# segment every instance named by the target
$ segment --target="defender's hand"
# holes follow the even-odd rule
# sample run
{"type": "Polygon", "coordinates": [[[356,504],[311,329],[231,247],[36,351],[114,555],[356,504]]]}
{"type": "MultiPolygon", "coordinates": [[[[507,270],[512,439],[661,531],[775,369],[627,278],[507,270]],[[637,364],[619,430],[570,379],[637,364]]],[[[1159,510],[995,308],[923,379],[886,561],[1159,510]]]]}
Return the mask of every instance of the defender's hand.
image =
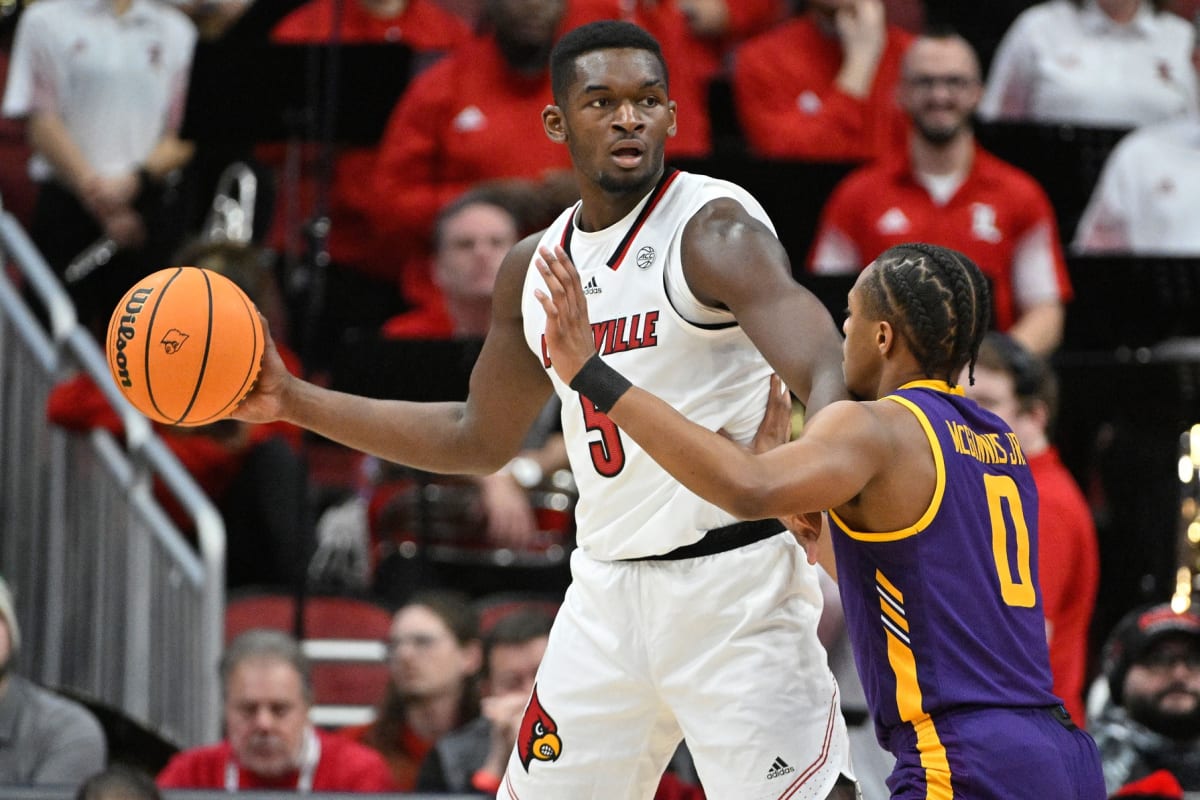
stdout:
{"type": "Polygon", "coordinates": [[[553,367],[562,381],[569,384],[588,359],[596,353],[595,342],[588,316],[587,303],[579,275],[567,254],[561,247],[555,246],[553,250],[543,247],[539,249],[535,264],[545,280],[549,294],[539,289],[534,293],[547,315],[545,335],[547,350],[553,367]]]}
{"type": "Polygon", "coordinates": [[[772,375],[766,409],[752,443],[751,450],[757,454],[764,453],[791,440],[792,420],[792,396],[778,375],[772,375]]]}

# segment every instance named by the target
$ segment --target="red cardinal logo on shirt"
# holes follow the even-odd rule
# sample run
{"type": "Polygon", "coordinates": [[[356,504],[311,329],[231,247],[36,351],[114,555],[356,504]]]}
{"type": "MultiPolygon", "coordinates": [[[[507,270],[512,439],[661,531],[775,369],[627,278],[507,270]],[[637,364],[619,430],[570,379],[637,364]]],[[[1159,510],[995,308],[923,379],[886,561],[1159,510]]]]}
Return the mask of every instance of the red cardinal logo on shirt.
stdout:
{"type": "Polygon", "coordinates": [[[562,753],[562,743],[557,733],[557,725],[542,707],[539,700],[535,683],[529,703],[523,716],[517,738],[517,745],[522,763],[528,774],[530,762],[535,761],[556,761],[562,753]]]}

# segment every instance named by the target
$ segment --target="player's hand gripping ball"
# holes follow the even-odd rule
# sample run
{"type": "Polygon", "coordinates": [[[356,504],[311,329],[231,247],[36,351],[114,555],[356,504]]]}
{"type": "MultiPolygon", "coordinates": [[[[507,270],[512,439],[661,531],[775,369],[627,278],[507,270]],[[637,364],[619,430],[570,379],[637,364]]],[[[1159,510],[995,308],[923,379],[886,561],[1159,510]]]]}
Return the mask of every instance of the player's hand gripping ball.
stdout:
{"type": "Polygon", "coordinates": [[[211,270],[184,266],[161,270],[136,282],[113,311],[105,342],[106,356],[114,381],[134,407],[154,421],[183,426],[211,424],[228,416],[253,387],[260,369],[264,347],[264,331],[255,305],[233,281],[211,270]]]}

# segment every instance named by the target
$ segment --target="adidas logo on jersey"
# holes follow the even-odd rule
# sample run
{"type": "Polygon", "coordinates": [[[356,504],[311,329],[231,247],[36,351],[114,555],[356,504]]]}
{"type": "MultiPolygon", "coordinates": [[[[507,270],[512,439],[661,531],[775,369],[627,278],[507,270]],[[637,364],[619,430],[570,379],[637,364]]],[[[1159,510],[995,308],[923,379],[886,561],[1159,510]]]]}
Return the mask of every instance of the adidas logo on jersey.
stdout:
{"type": "Polygon", "coordinates": [[[586,295],[602,294],[602,289],[598,286],[597,281],[595,276],[591,277],[583,289],[583,293],[586,295]]]}
{"type": "Polygon", "coordinates": [[[768,780],[773,779],[795,772],[795,769],[789,765],[779,757],[777,756],[767,775],[768,780]]]}

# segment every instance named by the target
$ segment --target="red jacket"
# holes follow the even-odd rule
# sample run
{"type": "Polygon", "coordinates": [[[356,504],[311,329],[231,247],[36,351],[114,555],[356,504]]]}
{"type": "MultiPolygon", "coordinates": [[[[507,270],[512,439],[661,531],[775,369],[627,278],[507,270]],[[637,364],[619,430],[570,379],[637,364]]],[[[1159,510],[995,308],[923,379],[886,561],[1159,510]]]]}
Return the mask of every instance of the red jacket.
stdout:
{"type": "Polygon", "coordinates": [[[889,24],[886,44],[869,96],[863,100],[846,94],[834,84],[843,56],[840,41],[821,31],[812,17],[807,15],[792,20],[750,40],[736,50],[732,74],[732,84],[738,119],[750,148],[759,155],[772,158],[824,161],[863,161],[891,151],[904,143],[905,119],[894,98],[903,56],[913,39],[913,35],[889,24]]]}
{"type": "Polygon", "coordinates": [[[937,205],[925,187],[915,179],[908,155],[862,167],[849,174],[834,190],[821,214],[812,254],[819,252],[826,237],[842,237],[854,246],[863,267],[889,247],[917,240],[956,249],[971,258],[991,281],[996,328],[1007,330],[1024,310],[1018,307],[1013,264],[1021,243],[1040,248],[1038,263],[1044,264],[1048,274],[1037,276],[1065,303],[1072,293],[1053,210],[1043,190],[1032,177],[976,146],[973,164],[967,177],[945,206],[937,205]]]}
{"type": "Polygon", "coordinates": [[[548,70],[532,77],[518,74],[508,66],[491,36],[479,36],[429,68],[412,82],[389,120],[382,143],[373,189],[373,206],[380,229],[388,235],[387,246],[392,254],[404,254],[419,267],[404,271],[403,290],[408,300],[423,305],[435,291],[427,267],[433,223],[440,208],[480,181],[508,178],[539,179],[551,172],[570,170],[571,164],[566,146],[550,141],[543,129],[540,113],[552,100],[548,70]]]}

